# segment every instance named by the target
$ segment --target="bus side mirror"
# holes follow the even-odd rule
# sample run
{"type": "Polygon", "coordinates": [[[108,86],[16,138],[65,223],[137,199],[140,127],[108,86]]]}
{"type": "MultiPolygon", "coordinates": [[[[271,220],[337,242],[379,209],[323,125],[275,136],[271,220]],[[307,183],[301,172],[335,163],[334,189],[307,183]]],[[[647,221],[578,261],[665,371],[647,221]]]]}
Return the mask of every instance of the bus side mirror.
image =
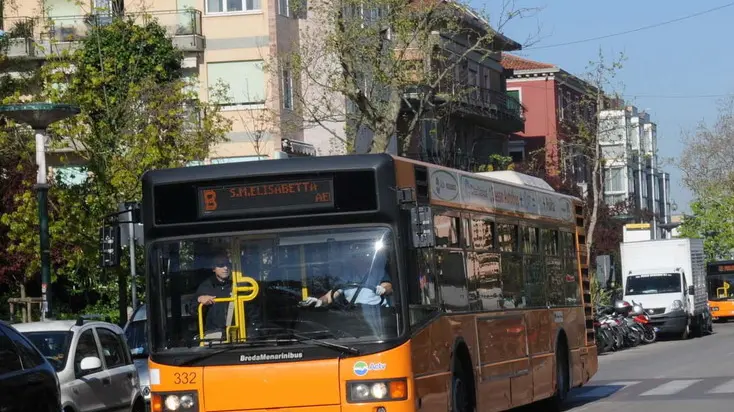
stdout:
{"type": "Polygon", "coordinates": [[[412,242],[411,246],[415,249],[434,247],[435,243],[435,236],[433,228],[433,217],[431,208],[427,206],[418,206],[410,208],[411,220],[411,238],[412,242]]]}
{"type": "Polygon", "coordinates": [[[690,285],[688,288],[688,293],[689,295],[693,295],[695,294],[695,290],[694,285],[690,285]]]}

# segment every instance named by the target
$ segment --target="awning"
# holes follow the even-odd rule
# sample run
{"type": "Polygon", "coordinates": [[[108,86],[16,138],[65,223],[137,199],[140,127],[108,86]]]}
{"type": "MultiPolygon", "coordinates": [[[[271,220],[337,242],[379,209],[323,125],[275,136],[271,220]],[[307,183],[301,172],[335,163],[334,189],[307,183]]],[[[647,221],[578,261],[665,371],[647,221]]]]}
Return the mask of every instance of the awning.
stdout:
{"type": "Polygon", "coordinates": [[[295,140],[287,139],[281,139],[281,147],[283,151],[290,155],[297,156],[316,156],[316,152],[315,147],[311,144],[304,142],[295,140]]]}

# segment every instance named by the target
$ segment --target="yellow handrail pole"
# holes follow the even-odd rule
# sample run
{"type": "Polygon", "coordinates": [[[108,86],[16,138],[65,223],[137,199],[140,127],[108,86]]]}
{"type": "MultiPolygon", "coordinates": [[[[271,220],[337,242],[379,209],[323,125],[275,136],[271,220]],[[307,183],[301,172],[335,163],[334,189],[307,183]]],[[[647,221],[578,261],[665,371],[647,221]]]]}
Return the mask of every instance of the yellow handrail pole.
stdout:
{"type": "MultiPolygon", "coordinates": [[[[240,315],[240,322],[242,333],[245,333],[245,316],[244,303],[255,299],[255,298],[259,292],[259,285],[254,278],[242,276],[239,280],[239,284],[243,284],[246,286],[236,286],[237,306],[241,308],[240,315]],[[243,295],[239,296],[241,292],[243,295]]],[[[246,335],[242,335],[242,339],[246,340],[246,335]]]]}
{"type": "Polygon", "coordinates": [[[200,336],[200,346],[204,346],[204,341],[203,341],[205,334],[204,330],[203,309],[203,304],[199,303],[198,308],[198,321],[200,336]]]}
{"type": "Polygon", "coordinates": [[[300,262],[301,270],[302,292],[302,300],[306,300],[308,297],[307,277],[307,273],[305,261],[305,254],[304,245],[300,245],[300,262]]]}
{"type": "MultiPolygon", "coordinates": [[[[238,294],[238,287],[239,279],[242,273],[241,262],[242,257],[239,242],[236,237],[231,240],[232,258],[232,296],[235,305],[234,310],[235,326],[240,336],[237,337],[240,339],[246,340],[245,326],[244,321],[244,308],[240,306],[239,301],[237,298],[238,294]]],[[[227,325],[228,338],[229,340],[229,325],[227,325]]]]}
{"type": "MultiPolygon", "coordinates": [[[[200,303],[198,305],[198,316],[199,332],[200,340],[203,340],[205,336],[204,326],[203,311],[204,305],[200,303]]],[[[235,301],[230,297],[228,298],[216,298],[212,301],[216,303],[235,301]]],[[[200,346],[204,346],[204,341],[200,342],[200,346]]]]}

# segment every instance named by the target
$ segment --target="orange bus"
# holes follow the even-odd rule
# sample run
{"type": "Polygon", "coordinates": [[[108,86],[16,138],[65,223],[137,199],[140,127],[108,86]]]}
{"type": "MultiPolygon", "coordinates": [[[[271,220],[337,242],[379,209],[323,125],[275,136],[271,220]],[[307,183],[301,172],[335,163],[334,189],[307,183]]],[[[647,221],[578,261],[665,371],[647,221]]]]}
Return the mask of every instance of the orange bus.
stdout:
{"type": "Polygon", "coordinates": [[[556,193],[542,180],[512,172],[469,173],[384,154],[274,160],[149,171],[144,176],[142,210],[146,244],[151,411],[245,411],[279,409],[308,412],[501,411],[543,400],[550,411],[564,400],[570,388],[584,385],[598,369],[584,241],[582,205],[578,199],[556,193]]]}
{"type": "Polygon", "coordinates": [[[734,317],[734,288],[731,287],[734,285],[734,260],[725,260],[707,263],[707,286],[709,295],[708,304],[714,321],[726,322],[734,317]]]}

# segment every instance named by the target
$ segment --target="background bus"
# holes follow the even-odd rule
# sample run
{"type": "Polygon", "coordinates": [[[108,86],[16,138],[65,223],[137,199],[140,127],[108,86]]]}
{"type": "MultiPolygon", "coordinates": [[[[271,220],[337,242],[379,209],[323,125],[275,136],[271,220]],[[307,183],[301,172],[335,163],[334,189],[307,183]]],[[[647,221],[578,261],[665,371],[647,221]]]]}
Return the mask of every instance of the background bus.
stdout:
{"type": "Polygon", "coordinates": [[[727,321],[734,318],[734,286],[734,260],[725,260],[707,263],[707,284],[709,296],[709,306],[712,316],[715,321],[727,321]]]}
{"type": "Polygon", "coordinates": [[[151,171],[144,176],[142,207],[148,267],[151,409],[212,411],[293,408],[345,411],[445,411],[448,404],[454,412],[499,411],[541,400],[555,407],[573,386],[584,385],[596,371],[597,364],[583,228],[583,212],[579,200],[556,193],[541,180],[514,173],[472,174],[382,154],[305,158],[151,171]],[[227,318],[222,334],[205,330],[215,306],[188,305],[203,285],[226,288],[217,278],[226,266],[231,273],[233,298],[219,298],[227,318]]]}

